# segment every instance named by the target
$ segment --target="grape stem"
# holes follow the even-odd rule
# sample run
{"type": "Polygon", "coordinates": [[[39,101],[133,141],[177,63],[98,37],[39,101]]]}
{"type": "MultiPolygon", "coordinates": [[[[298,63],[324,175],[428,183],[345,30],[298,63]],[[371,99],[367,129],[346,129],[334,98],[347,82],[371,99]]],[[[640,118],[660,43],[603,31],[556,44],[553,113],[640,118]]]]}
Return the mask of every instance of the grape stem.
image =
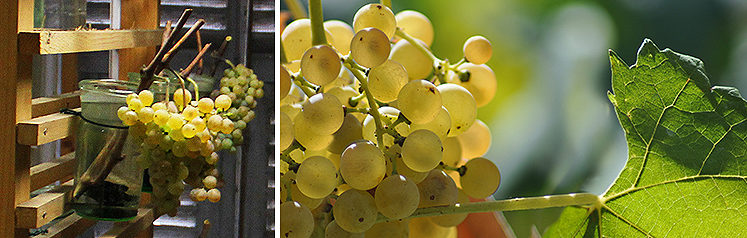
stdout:
{"type": "Polygon", "coordinates": [[[309,15],[311,31],[312,39],[312,45],[320,45],[327,44],[327,41],[323,24],[324,21],[321,0],[309,0],[309,15]]]}
{"type": "Polygon", "coordinates": [[[313,85],[312,85],[304,79],[300,72],[296,75],[291,75],[292,80],[294,84],[298,86],[307,97],[310,97],[317,93],[312,89],[313,85]]]}
{"type": "Polygon", "coordinates": [[[354,108],[344,107],[344,110],[345,114],[352,113],[361,113],[366,114],[370,112],[369,108],[354,108]]]}
{"type": "MultiPolygon", "coordinates": [[[[601,199],[597,195],[585,193],[580,193],[576,194],[550,195],[539,197],[516,198],[494,201],[478,202],[465,204],[419,208],[412,214],[404,219],[445,215],[467,213],[476,213],[502,211],[510,211],[525,210],[542,209],[555,207],[578,206],[596,204],[600,203],[601,199]]],[[[376,222],[386,222],[400,219],[391,219],[379,214],[376,222]]]]}
{"type": "Polygon", "coordinates": [[[402,30],[398,26],[395,32],[395,35],[400,37],[406,40],[420,51],[430,58],[431,58],[432,61],[437,62],[442,61],[438,58],[428,49],[413,37],[408,34],[402,30]]]}
{"type": "Polygon", "coordinates": [[[356,96],[350,98],[348,104],[354,107],[355,107],[359,104],[360,100],[361,100],[366,97],[365,94],[366,93],[362,93],[357,96],[356,96]]]}
{"type": "Polygon", "coordinates": [[[299,0],[285,0],[285,2],[291,14],[294,19],[308,18],[307,14],[305,10],[299,0]]]}
{"type": "Polygon", "coordinates": [[[366,77],[360,69],[354,67],[353,65],[358,65],[350,58],[344,58],[345,61],[344,66],[350,70],[358,80],[360,82],[360,86],[363,90],[369,102],[370,109],[369,113],[373,118],[376,126],[377,146],[383,151],[387,151],[383,143],[383,128],[381,120],[381,116],[378,111],[378,105],[375,103],[370,103],[375,101],[368,88],[367,79],[366,77]]]}
{"type": "Polygon", "coordinates": [[[391,0],[381,0],[380,3],[385,6],[391,9],[392,8],[392,4],[391,0]]]}

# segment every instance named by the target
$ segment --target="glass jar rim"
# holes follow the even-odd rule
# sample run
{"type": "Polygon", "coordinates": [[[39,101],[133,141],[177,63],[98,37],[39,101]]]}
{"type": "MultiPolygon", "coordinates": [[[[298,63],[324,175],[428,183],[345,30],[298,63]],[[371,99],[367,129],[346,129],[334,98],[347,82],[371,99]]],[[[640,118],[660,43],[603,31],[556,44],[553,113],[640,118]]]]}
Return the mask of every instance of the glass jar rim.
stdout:
{"type": "MultiPolygon", "coordinates": [[[[79,88],[84,91],[105,94],[110,96],[126,98],[128,94],[137,93],[137,89],[139,85],[139,82],[126,81],[113,79],[86,79],[79,82],[79,88]]],[[[154,81],[151,90],[154,86],[161,87],[167,85],[165,82],[158,81],[154,81]]]]}

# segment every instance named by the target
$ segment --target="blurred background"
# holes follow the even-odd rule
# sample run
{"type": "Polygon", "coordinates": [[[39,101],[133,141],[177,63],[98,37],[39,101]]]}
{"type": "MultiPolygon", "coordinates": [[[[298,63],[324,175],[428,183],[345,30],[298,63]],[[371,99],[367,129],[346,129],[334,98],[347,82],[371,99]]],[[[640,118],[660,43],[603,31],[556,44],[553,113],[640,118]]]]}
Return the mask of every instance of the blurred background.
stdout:
{"type": "MultiPolygon", "coordinates": [[[[645,38],[650,38],[662,49],[666,48],[699,58],[703,61],[712,84],[747,88],[747,0],[596,0],[479,0],[463,1],[431,0],[393,1],[393,11],[417,10],[429,17],[436,31],[432,49],[436,56],[457,61],[462,57],[462,43],[472,35],[483,35],[491,41],[494,55],[487,64],[495,71],[498,87],[497,94],[491,103],[479,109],[478,117],[491,128],[493,144],[485,157],[494,161],[502,173],[502,183],[493,198],[497,199],[577,192],[603,194],[616,178],[627,160],[627,144],[606,92],[611,89],[608,49],[612,49],[629,65],[635,64],[636,51],[645,38]]],[[[517,237],[529,237],[534,226],[540,234],[559,216],[562,209],[539,210],[503,213],[517,237]]],[[[323,4],[325,20],[338,19],[350,23],[357,9],[372,1],[350,0],[324,0],[323,4]]]]}

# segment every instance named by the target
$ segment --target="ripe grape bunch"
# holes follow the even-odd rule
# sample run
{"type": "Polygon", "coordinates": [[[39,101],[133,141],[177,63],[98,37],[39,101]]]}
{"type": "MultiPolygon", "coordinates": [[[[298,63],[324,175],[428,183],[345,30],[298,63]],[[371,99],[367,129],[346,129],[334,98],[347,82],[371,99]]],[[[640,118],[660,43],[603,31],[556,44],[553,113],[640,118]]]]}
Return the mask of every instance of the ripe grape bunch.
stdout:
{"type": "MultiPolygon", "coordinates": [[[[322,30],[314,21],[322,18],[310,10],[312,19],[298,19],[289,24],[282,34],[282,46],[286,61],[280,71],[281,98],[280,123],[281,177],[280,234],[284,237],[309,237],[313,233],[325,233],[327,237],[433,237],[456,234],[456,226],[466,218],[467,213],[415,218],[410,218],[418,209],[437,207],[449,208],[469,203],[470,198],[486,198],[496,191],[500,182],[499,169],[489,160],[482,157],[488,149],[491,137],[488,127],[477,118],[477,109],[491,102],[496,90],[495,74],[486,64],[492,54],[490,42],[482,36],[472,36],[463,45],[464,58],[454,64],[436,57],[429,48],[433,40],[433,27],[426,16],[416,11],[408,10],[394,14],[387,5],[369,4],[357,10],[351,26],[344,22],[333,20],[324,22],[322,30]]],[[[310,1],[310,8],[315,8],[314,1],[310,1]]]]}
{"type": "Polygon", "coordinates": [[[219,157],[217,151],[224,150],[236,151],[236,145],[243,143],[242,131],[255,116],[252,110],[257,104],[256,99],[263,97],[263,82],[258,80],[252,70],[240,65],[225,70],[221,83],[221,93],[214,98],[206,97],[200,99],[197,85],[190,79],[195,88],[195,96],[193,101],[192,93],[183,86],[174,91],[172,100],[168,100],[168,93],[163,101],[154,102],[154,94],[150,89],[130,94],[126,98],[126,106],[120,107],[117,113],[125,125],[129,126],[129,135],[138,146],[140,154],[135,158],[140,167],[148,170],[153,191],[153,202],[157,215],[166,214],[175,216],[180,203],[179,198],[185,188],[185,183],[191,186],[190,198],[195,201],[204,201],[219,202],[221,195],[218,185],[220,176],[216,167],[219,157]]]}

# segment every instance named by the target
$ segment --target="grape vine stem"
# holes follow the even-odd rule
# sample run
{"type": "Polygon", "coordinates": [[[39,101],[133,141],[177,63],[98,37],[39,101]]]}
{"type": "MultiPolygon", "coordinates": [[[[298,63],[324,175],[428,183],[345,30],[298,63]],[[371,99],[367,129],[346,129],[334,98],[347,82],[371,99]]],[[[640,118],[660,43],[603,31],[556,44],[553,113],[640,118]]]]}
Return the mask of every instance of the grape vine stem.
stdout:
{"type": "MultiPolygon", "coordinates": [[[[578,206],[596,204],[600,203],[601,199],[597,195],[585,193],[579,193],[577,194],[549,195],[540,197],[517,198],[494,201],[478,202],[466,204],[420,208],[416,210],[413,214],[403,219],[426,217],[465,213],[476,213],[502,211],[510,211],[523,210],[542,209],[555,207],[578,206]]],[[[379,214],[376,222],[386,222],[400,219],[391,219],[379,214]]]]}
{"type": "Polygon", "coordinates": [[[312,45],[320,45],[327,44],[327,41],[323,24],[324,21],[323,16],[323,11],[322,7],[321,0],[309,0],[309,17],[311,30],[312,40],[312,45]]]}
{"type": "Polygon", "coordinates": [[[367,82],[366,76],[358,69],[352,66],[356,62],[349,62],[353,60],[350,58],[345,58],[345,67],[349,69],[360,82],[360,86],[363,90],[369,102],[370,109],[369,113],[373,118],[376,126],[378,147],[383,151],[387,151],[383,143],[383,126],[381,120],[381,116],[378,111],[378,105],[375,103],[370,103],[375,101],[374,97],[370,93],[367,82]]]}

